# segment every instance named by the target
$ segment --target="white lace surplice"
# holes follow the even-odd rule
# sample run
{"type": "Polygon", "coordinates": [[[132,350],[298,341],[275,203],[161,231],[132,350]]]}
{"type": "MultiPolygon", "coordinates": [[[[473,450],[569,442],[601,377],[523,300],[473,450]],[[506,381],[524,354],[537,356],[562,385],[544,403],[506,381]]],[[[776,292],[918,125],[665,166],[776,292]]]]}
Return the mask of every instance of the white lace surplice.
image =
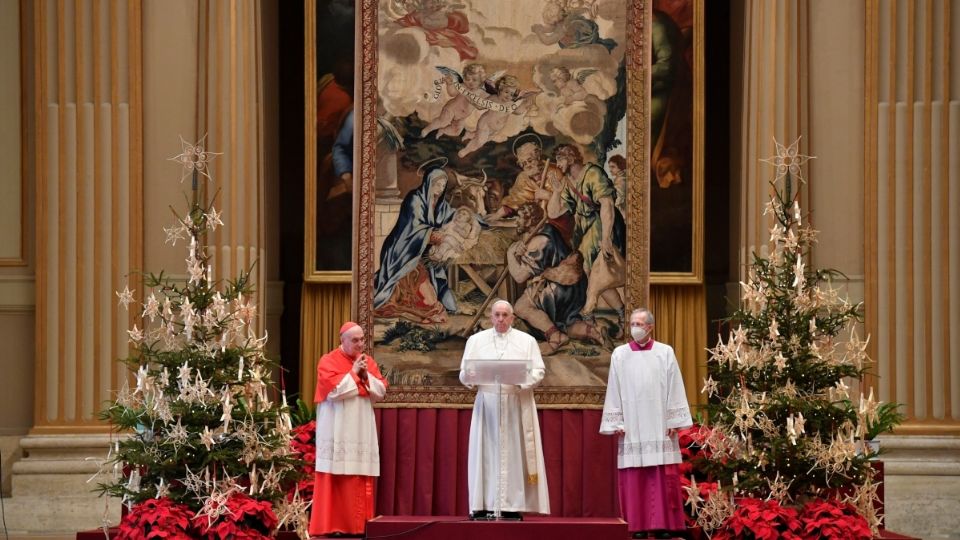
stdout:
{"type": "Polygon", "coordinates": [[[618,453],[618,468],[647,467],[681,462],[677,436],[666,437],[667,428],[683,428],[693,425],[678,364],[672,347],[655,341],[652,348],[646,351],[633,351],[628,344],[617,347],[612,354],[600,433],[611,434],[623,429],[624,435],[620,437],[618,453]]]}
{"type": "Polygon", "coordinates": [[[317,407],[317,426],[316,471],[334,474],[375,476],[379,476],[380,468],[379,450],[374,412],[371,404],[382,399],[386,390],[383,384],[373,376],[369,378],[369,396],[359,396],[357,384],[348,373],[334,390],[317,407]]]}

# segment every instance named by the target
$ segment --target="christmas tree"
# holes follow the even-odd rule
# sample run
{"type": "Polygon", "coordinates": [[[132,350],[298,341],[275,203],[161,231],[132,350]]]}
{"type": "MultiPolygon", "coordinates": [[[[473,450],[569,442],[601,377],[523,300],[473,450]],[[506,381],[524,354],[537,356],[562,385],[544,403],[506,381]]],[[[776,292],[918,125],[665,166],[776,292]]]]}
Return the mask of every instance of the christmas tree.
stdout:
{"type": "Polygon", "coordinates": [[[684,488],[698,525],[718,538],[869,538],[880,522],[874,507],[877,486],[864,437],[875,418],[878,405],[871,392],[854,404],[848,382],[862,379],[867,370],[866,341],[861,340],[855,328],[862,319],[863,304],[851,304],[830,285],[837,272],[810,268],[810,250],[818,233],[805,223],[791,182],[803,179],[800,166],[809,158],[797,152],[799,140],[787,148],[777,143],[777,155],[767,160],[778,170],[764,215],[773,215],[768,257],[754,253],[738,310],[734,313],[728,339],[709,349],[708,374],[702,392],[707,395],[706,424],[695,437],[703,449],[701,467],[711,478],[711,490],[704,491],[695,481],[684,488]],[[828,523],[840,523],[836,537],[822,528],[828,523]]]}
{"type": "MultiPolygon", "coordinates": [[[[279,405],[273,398],[276,393],[270,378],[276,366],[265,355],[266,334],[257,334],[257,308],[251,301],[251,270],[241,271],[237,278],[220,282],[212,278],[213,257],[206,243],[207,234],[223,225],[219,211],[201,200],[200,180],[212,182],[207,166],[215,154],[205,151],[201,144],[183,143],[183,153],[172,159],[181,163],[192,184],[188,211],[176,215],[176,223],[165,231],[168,244],[187,244],[187,277],[177,280],[164,273],[143,275],[143,284],[149,294],[134,318],[140,321],[128,331],[132,355],[123,361],[136,373],[136,387],[125,386],[101,415],[122,434],[111,450],[112,480],[99,485],[104,493],[120,498],[130,510],[121,524],[119,538],[264,538],[273,536],[279,526],[290,525],[306,538],[306,503],[295,493],[288,497],[287,490],[299,480],[300,460],[291,452],[291,423],[285,395],[279,405]]],[[[129,288],[116,293],[123,308],[138,304],[129,288]]]]}

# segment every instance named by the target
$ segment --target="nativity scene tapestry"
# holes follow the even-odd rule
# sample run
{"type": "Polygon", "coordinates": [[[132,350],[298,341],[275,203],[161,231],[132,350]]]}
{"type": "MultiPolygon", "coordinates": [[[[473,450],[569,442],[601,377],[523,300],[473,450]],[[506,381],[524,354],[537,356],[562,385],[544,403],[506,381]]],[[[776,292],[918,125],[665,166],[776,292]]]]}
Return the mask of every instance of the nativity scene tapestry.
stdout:
{"type": "Polygon", "coordinates": [[[488,325],[490,303],[505,298],[515,307],[514,327],[536,336],[548,368],[538,400],[544,406],[595,406],[601,402],[611,350],[624,341],[630,288],[627,269],[632,239],[645,235],[643,205],[650,148],[644,134],[646,57],[643,19],[650,16],[642,0],[369,0],[360,8],[362,55],[359,71],[372,106],[364,114],[359,157],[376,180],[360,198],[360,257],[356,270],[361,318],[367,314],[373,332],[374,354],[394,388],[392,399],[406,404],[429,403],[466,404],[473,400],[457,380],[465,339],[488,325]]]}

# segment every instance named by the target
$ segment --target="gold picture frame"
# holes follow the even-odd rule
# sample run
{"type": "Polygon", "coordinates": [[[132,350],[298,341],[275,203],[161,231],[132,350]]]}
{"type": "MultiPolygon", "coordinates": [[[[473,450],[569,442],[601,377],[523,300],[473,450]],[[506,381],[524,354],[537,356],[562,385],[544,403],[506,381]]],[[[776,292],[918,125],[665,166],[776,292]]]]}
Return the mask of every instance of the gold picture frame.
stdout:
{"type": "MultiPolygon", "coordinates": [[[[477,57],[470,34],[465,21],[481,19],[468,2],[447,7],[443,0],[357,0],[357,104],[357,145],[355,169],[362,180],[356,187],[356,257],[353,276],[353,310],[357,321],[377,343],[385,339],[383,329],[375,326],[375,300],[380,254],[392,226],[383,219],[385,208],[394,213],[392,228],[398,227],[396,213],[403,213],[405,195],[383,175],[382,130],[391,130],[390,118],[380,114],[385,100],[380,91],[381,47],[381,24],[406,27],[407,43],[456,49],[464,68],[472,56],[477,57]],[[419,19],[429,9],[446,9],[446,24],[429,25],[419,19]],[[407,9],[396,13],[381,10],[407,9]],[[383,195],[387,190],[401,194],[383,195]]],[[[619,152],[631,157],[626,164],[624,267],[631,270],[625,273],[621,294],[625,306],[643,305],[647,302],[649,282],[649,199],[648,192],[650,144],[648,137],[650,86],[649,72],[651,4],[649,0],[593,1],[585,1],[597,10],[589,13],[568,11],[543,33],[542,43],[549,43],[551,29],[562,40],[573,35],[579,42],[560,44],[558,50],[600,44],[623,55],[616,68],[622,76],[624,111],[617,127],[624,129],[619,152]],[[616,24],[622,24],[622,50],[606,44],[603,34],[616,24]],[[589,32],[571,32],[572,21],[589,32]],[[603,21],[603,25],[591,23],[590,18],[603,21]]],[[[444,378],[419,378],[404,366],[395,365],[374,345],[373,354],[392,380],[384,407],[470,407],[474,393],[452,381],[449,368],[444,378]]],[[[599,384],[543,385],[536,391],[540,408],[601,408],[605,390],[605,367],[610,356],[600,354],[595,363],[603,373],[591,375],[599,384]]],[[[483,5],[487,16],[498,8],[518,10],[517,3],[506,0],[493,0],[483,5]]],[[[388,92],[409,92],[430,100],[430,88],[392,88],[388,92]]],[[[559,6],[569,8],[573,0],[545,0],[540,7],[559,6]]],[[[502,280],[487,288],[487,303],[501,286],[509,293],[511,288],[501,285],[502,280]]],[[[506,29],[505,34],[534,32],[535,24],[517,30],[506,29]]],[[[458,350],[447,351],[446,363],[458,361],[458,350]]],[[[472,106],[489,111],[495,107],[486,102],[477,102],[472,106]]],[[[396,355],[398,365],[417,354],[396,355]]],[[[391,53],[403,52],[395,42],[387,50],[391,53]]],[[[408,162],[399,162],[409,173],[416,168],[408,162]]],[[[412,122],[420,121],[411,114],[403,118],[412,122]]],[[[467,272],[474,281],[481,281],[475,274],[467,272]]],[[[430,330],[430,324],[421,324],[417,327],[430,330]]],[[[445,83],[441,80],[434,83],[437,89],[445,83]]],[[[497,69],[518,69],[514,65],[497,69]]],[[[554,98],[563,95],[556,88],[554,98]]],[[[548,360],[548,377],[552,368],[548,360]]],[[[547,150],[542,141],[539,148],[547,150]]]]}
{"type": "MultiPolygon", "coordinates": [[[[304,196],[304,281],[310,283],[350,283],[353,278],[353,268],[356,257],[356,193],[357,175],[353,175],[352,189],[331,198],[336,187],[331,187],[331,154],[334,143],[329,140],[334,133],[345,125],[345,99],[349,98],[351,109],[355,103],[352,80],[356,56],[352,53],[355,34],[349,31],[339,39],[328,38],[327,33],[321,32],[319,37],[333,43],[334,47],[324,46],[325,69],[320,74],[318,67],[318,15],[322,22],[330,24],[330,13],[318,14],[318,4],[330,4],[321,0],[304,0],[304,139],[305,143],[304,196]],[[337,78],[337,69],[330,68],[329,56],[341,54],[349,65],[350,72],[337,78]],[[324,111],[318,119],[318,104],[321,100],[330,111],[324,111]],[[348,40],[348,46],[336,47],[348,40]],[[321,92],[332,95],[324,96],[321,92]]],[[[343,29],[355,28],[354,16],[342,14],[350,22],[337,25],[343,29]]],[[[348,152],[356,163],[356,145],[348,152]]]]}
{"type": "MultiPolygon", "coordinates": [[[[675,50],[673,56],[681,61],[676,64],[673,87],[664,111],[667,126],[660,130],[661,137],[652,141],[650,196],[651,200],[650,251],[651,270],[650,279],[652,284],[699,284],[703,283],[704,249],[703,244],[704,230],[704,0],[687,0],[681,3],[653,0],[653,25],[661,24],[659,35],[678,32],[682,48],[678,55],[675,50]],[[662,240],[659,231],[667,231],[662,240]],[[680,120],[673,126],[668,125],[675,120],[680,120]],[[677,240],[686,236],[687,241],[677,240]]],[[[656,108],[657,92],[655,88],[652,99],[656,108]]],[[[658,122],[654,116],[650,124],[658,122]]],[[[653,46],[657,47],[655,36],[653,46]]]]}

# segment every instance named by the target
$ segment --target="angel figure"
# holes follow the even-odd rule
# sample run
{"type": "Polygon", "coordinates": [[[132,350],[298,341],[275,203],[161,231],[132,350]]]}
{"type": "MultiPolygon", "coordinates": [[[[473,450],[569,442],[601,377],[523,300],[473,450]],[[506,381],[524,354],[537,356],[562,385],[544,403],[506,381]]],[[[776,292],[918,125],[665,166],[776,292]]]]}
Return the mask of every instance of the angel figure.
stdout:
{"type": "Polygon", "coordinates": [[[432,132],[436,131],[435,135],[438,139],[441,135],[458,136],[464,130],[464,120],[475,110],[479,108],[478,103],[489,97],[493,90],[489,88],[493,86],[492,79],[486,79],[485,65],[478,63],[470,63],[465,66],[462,75],[453,69],[442,66],[437,66],[438,71],[442,72],[448,95],[452,97],[444,105],[439,116],[427,125],[421,133],[421,137],[425,138],[432,132]]]}
{"type": "Polygon", "coordinates": [[[584,68],[573,71],[564,66],[560,66],[553,69],[550,74],[550,79],[557,88],[564,105],[569,105],[578,101],[585,101],[590,94],[582,85],[590,75],[599,72],[594,68],[584,68]]]}
{"type": "Polygon", "coordinates": [[[511,114],[522,115],[528,111],[533,102],[530,98],[540,93],[539,89],[521,92],[518,79],[511,75],[505,75],[496,80],[496,94],[490,97],[486,106],[487,110],[480,116],[475,130],[467,132],[463,138],[468,144],[458,152],[458,156],[462,158],[482,147],[504,128],[511,114]]]}
{"type": "Polygon", "coordinates": [[[616,40],[600,37],[598,24],[593,20],[596,14],[596,6],[592,3],[588,4],[584,2],[575,0],[550,0],[544,7],[542,14],[543,24],[534,24],[530,29],[544,45],[558,45],[561,49],[572,48],[577,48],[593,44],[603,45],[610,53],[616,46],[616,40]]]}
{"type": "Polygon", "coordinates": [[[399,0],[399,4],[407,11],[406,15],[396,19],[396,23],[404,27],[420,27],[424,32],[427,43],[432,46],[454,48],[457,52],[461,60],[471,60],[477,58],[478,50],[475,44],[468,35],[470,27],[466,13],[463,11],[464,5],[443,0],[399,0]]]}

